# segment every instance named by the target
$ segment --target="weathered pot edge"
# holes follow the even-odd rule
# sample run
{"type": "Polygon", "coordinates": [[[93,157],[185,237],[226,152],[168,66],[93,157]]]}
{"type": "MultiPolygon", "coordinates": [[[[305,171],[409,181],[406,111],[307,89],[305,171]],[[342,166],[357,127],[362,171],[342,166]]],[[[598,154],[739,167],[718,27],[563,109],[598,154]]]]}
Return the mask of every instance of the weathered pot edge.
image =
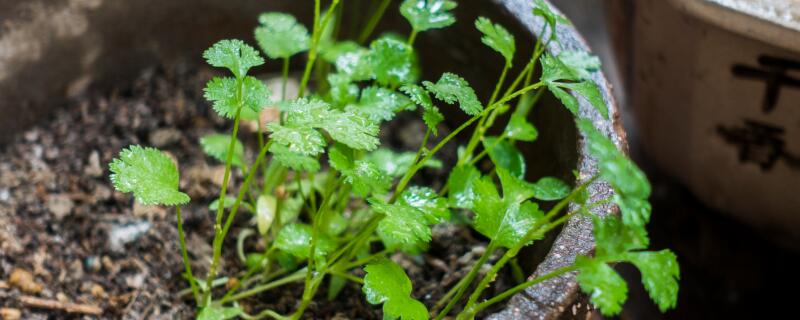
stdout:
{"type": "MultiPolygon", "coordinates": [[[[555,319],[561,317],[576,300],[579,290],[574,272],[535,285],[512,297],[503,310],[490,316],[489,319],[499,320],[504,319],[555,319]]],[[[572,263],[577,256],[591,253],[594,249],[591,219],[579,215],[572,218],[565,224],[546,257],[529,278],[531,279],[572,263]]],[[[627,153],[627,141],[616,102],[611,92],[611,87],[603,73],[599,71],[592,75],[592,79],[599,87],[609,111],[610,119],[605,119],[584,99],[578,96],[580,116],[591,120],[599,130],[612,139],[619,149],[627,153]]],[[[534,35],[542,29],[546,22],[541,18],[533,15],[531,1],[525,0],[492,0],[503,7],[534,35]]],[[[563,50],[590,50],[585,39],[570,25],[559,25],[556,30],[560,43],[550,42],[547,47],[547,52],[557,54],[563,50]]],[[[578,143],[579,152],[578,169],[580,173],[579,182],[587,181],[598,172],[596,159],[586,156],[586,147],[582,138],[578,143]]],[[[596,201],[613,196],[614,190],[605,182],[595,182],[589,188],[591,201],[596,201]]],[[[618,214],[618,208],[611,203],[591,209],[592,213],[603,216],[610,214],[618,214]]],[[[545,0],[554,12],[560,12],[550,1],[545,0]]],[[[577,309],[571,308],[574,317],[577,309]]],[[[575,204],[570,204],[570,208],[576,209],[575,204]]]]}

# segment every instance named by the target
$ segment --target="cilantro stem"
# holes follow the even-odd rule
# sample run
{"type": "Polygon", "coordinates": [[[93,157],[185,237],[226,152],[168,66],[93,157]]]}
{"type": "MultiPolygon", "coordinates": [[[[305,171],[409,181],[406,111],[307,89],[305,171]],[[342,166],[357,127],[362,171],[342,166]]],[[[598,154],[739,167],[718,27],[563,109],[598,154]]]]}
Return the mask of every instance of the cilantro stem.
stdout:
{"type": "Polygon", "coordinates": [[[489,105],[493,104],[498,95],[501,88],[504,83],[507,76],[507,74],[511,67],[511,65],[507,63],[504,67],[501,73],[500,77],[497,82],[494,90],[490,98],[488,105],[489,105]]]}
{"type": "Polygon", "coordinates": [[[248,290],[242,292],[220,300],[219,303],[222,304],[232,301],[236,301],[241,299],[246,298],[265,291],[290,283],[302,280],[304,279],[308,271],[306,269],[302,269],[290,275],[280,279],[264,284],[254,287],[248,290]]]}
{"type": "Polygon", "coordinates": [[[289,318],[278,313],[270,309],[266,309],[254,316],[249,315],[245,313],[242,313],[241,316],[243,319],[250,320],[255,320],[262,319],[267,317],[271,317],[278,320],[284,320],[289,318]]]}
{"type": "Polygon", "coordinates": [[[282,81],[281,96],[281,100],[284,101],[286,100],[286,93],[288,77],[289,69],[289,58],[284,56],[283,60],[282,73],[282,81]]]}
{"type": "Polygon", "coordinates": [[[219,245],[221,248],[222,241],[227,234],[238,211],[240,205],[244,197],[247,193],[247,191],[255,174],[255,169],[264,158],[268,149],[272,143],[271,139],[261,150],[256,160],[252,165],[250,170],[241,187],[234,203],[230,210],[230,212],[227,217],[221,236],[219,240],[219,245]]]}
{"type": "Polygon", "coordinates": [[[215,237],[213,243],[213,255],[211,264],[206,281],[206,287],[209,288],[204,294],[200,305],[205,306],[211,295],[212,282],[216,274],[216,270],[221,254],[221,244],[217,246],[217,239],[221,236],[222,222],[225,207],[224,202],[230,176],[235,144],[237,139],[238,131],[241,118],[240,116],[242,107],[241,102],[241,88],[244,82],[240,79],[237,79],[237,94],[239,103],[234,120],[234,124],[227,152],[225,164],[225,168],[215,220],[215,237]]]}
{"type": "Polygon", "coordinates": [[[341,277],[359,284],[363,284],[364,283],[363,279],[357,277],[351,274],[346,272],[334,269],[328,271],[330,274],[341,277]]]}
{"type": "Polygon", "coordinates": [[[440,320],[449,313],[449,312],[455,305],[459,301],[463,294],[476,277],[481,268],[486,262],[496,248],[495,242],[490,242],[483,253],[467,275],[464,279],[463,284],[457,291],[455,295],[440,313],[437,315],[436,320],[440,320]]]}
{"type": "Polygon", "coordinates": [[[563,267],[546,274],[527,281],[503,292],[492,298],[472,307],[459,315],[458,319],[469,319],[479,312],[490,306],[507,298],[512,295],[524,290],[529,287],[545,281],[562,275],[566,273],[574,271],[578,269],[575,265],[572,265],[563,267]]]}
{"type": "Polygon", "coordinates": [[[179,239],[179,243],[180,247],[185,268],[185,272],[188,278],[193,296],[197,304],[200,305],[200,297],[199,290],[196,283],[196,280],[192,272],[190,262],[186,245],[185,235],[183,227],[183,222],[180,205],[175,207],[177,222],[177,226],[179,239]]]}
{"type": "Polygon", "coordinates": [[[409,36],[407,41],[407,45],[410,47],[413,46],[414,43],[418,32],[416,29],[412,29],[412,31],[409,36]]]}
{"type": "Polygon", "coordinates": [[[340,0],[333,0],[331,5],[326,12],[320,24],[320,0],[315,0],[314,15],[314,24],[311,44],[309,49],[308,58],[300,85],[298,96],[303,97],[309,81],[311,72],[316,62],[318,46],[321,35],[340,0]]]}
{"type": "Polygon", "coordinates": [[[363,44],[369,37],[372,33],[384,14],[391,2],[391,0],[382,0],[379,6],[373,14],[365,27],[360,34],[358,38],[358,43],[363,44]]]}

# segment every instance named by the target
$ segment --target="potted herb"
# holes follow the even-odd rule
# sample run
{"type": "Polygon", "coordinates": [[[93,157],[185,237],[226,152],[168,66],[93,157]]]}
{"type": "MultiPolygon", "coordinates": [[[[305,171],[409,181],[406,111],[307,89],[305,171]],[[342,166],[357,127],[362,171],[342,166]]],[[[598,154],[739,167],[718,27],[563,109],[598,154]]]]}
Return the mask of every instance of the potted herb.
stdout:
{"type": "Polygon", "coordinates": [[[604,118],[609,114],[597,86],[587,78],[598,66],[597,59],[582,51],[565,51],[556,56],[544,52],[543,45],[559,40],[553,28],[566,21],[539,0],[532,10],[547,20],[550,37],[539,37],[532,55],[517,77],[506,82],[515,55],[516,41],[503,26],[481,16],[474,23],[484,43],[503,57],[504,65],[492,95],[482,103],[466,80],[454,73],[444,73],[437,81],[420,81],[413,46],[419,33],[455,24],[455,1],[405,0],[399,10],[412,26],[409,36],[384,35],[364,47],[352,42],[337,42],[331,35],[339,1],[334,0],[324,12],[317,0],[311,33],[291,15],[275,12],[262,14],[254,36],[268,58],[283,63],[283,84],[278,117],[263,125],[259,116],[272,93],[247,71],[266,62],[259,51],[240,40],[221,40],[203,53],[210,65],[228,70],[231,75],[210,80],[204,92],[217,114],[234,122],[231,135],[210,134],[199,141],[208,155],[226,163],[219,199],[210,205],[215,211],[213,254],[208,274],[204,278],[191,272],[180,209],[191,199],[178,189],[179,172],[169,156],[153,148],[130,146],[109,165],[115,189],[132,193],[141,204],[174,206],[186,276],[201,319],[268,317],[299,320],[326,280],[333,295],[344,280],[361,284],[367,302],[383,305],[384,318],[441,319],[452,313],[460,319],[470,319],[483,310],[532,285],[569,272],[577,272],[581,289],[591,296],[592,303],[608,316],[619,312],[626,296],[626,283],[608,264],[627,261],[639,267],[647,290],[663,311],[675,305],[678,270],[675,255],[668,251],[646,251],[650,187],[643,173],[607,138],[579,114],[577,96],[587,99],[604,118]],[[574,188],[551,176],[532,182],[524,181],[524,160],[515,143],[536,140],[538,130],[526,119],[537,93],[549,90],[576,116],[577,126],[585,138],[589,154],[598,159],[599,174],[580,181],[574,188]],[[463,210],[469,226],[490,240],[487,248],[467,275],[431,309],[411,295],[413,285],[402,267],[388,258],[393,252],[423,253],[431,239],[431,226],[450,219],[453,210],[463,210]],[[529,280],[492,297],[481,295],[499,273],[521,250],[577,214],[592,217],[597,248],[593,256],[580,256],[573,264],[529,280]],[[223,245],[237,214],[245,206],[253,208],[258,232],[266,244],[264,251],[246,253],[247,272],[240,283],[261,272],[269,280],[253,284],[254,291],[236,284],[223,293],[211,289],[218,272],[223,245]],[[418,112],[427,126],[423,142],[409,161],[397,162],[401,155],[380,148],[380,123],[392,120],[398,112],[418,112]],[[284,315],[269,309],[246,315],[236,300],[295,281],[304,281],[304,290],[295,312],[284,315]],[[446,185],[439,190],[409,183],[420,169],[431,164],[440,149],[462,133],[470,137],[460,151],[446,185]],[[241,120],[256,120],[268,130],[264,138],[259,130],[258,156],[250,163],[244,159],[242,143],[237,139],[241,120]],[[308,51],[297,100],[284,99],[291,56],[308,51]],[[446,136],[439,136],[438,126],[444,119],[437,104],[456,104],[470,117],[446,136]],[[311,92],[311,75],[321,54],[336,66],[311,92]],[[585,189],[596,180],[604,180],[614,188],[614,196],[590,200],[585,189]],[[234,167],[247,173],[234,199],[226,194],[234,167]],[[612,202],[620,207],[621,217],[591,215],[590,208],[612,202]],[[484,275],[478,272],[495,252],[503,253],[484,275]],[[493,167],[483,173],[475,165],[485,157],[491,160],[493,167]],[[499,135],[487,135],[493,126],[503,128],[499,135]],[[548,211],[540,208],[544,201],[556,202],[548,211]],[[360,268],[367,274],[360,278],[351,272],[360,268]],[[542,70],[538,80],[532,76],[536,66],[542,70]],[[503,114],[511,114],[507,123],[498,121],[503,114]],[[574,211],[565,209],[570,202],[576,203],[574,211]],[[430,149],[427,141],[437,141],[430,149]]]}

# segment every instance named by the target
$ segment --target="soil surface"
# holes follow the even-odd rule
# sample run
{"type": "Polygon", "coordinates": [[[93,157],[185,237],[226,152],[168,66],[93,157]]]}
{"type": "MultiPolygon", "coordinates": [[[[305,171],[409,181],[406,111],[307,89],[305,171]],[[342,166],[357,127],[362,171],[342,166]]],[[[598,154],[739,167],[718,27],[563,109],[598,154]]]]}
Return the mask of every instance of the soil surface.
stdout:
{"type": "MultiPolygon", "coordinates": [[[[22,319],[62,319],[94,317],[69,311],[75,307],[104,319],[162,319],[191,318],[194,305],[176,294],[188,285],[180,276],[183,270],[178,246],[174,212],[163,208],[138,206],[131,196],[114,191],[108,179],[108,163],[123,148],[131,144],[155,146],[172,154],[180,165],[182,189],[194,200],[182,210],[195,274],[204,274],[210,261],[213,217],[207,206],[217,195],[224,167],[204,155],[197,142],[200,136],[213,132],[228,132],[229,122],[218,117],[202,97],[202,89],[212,74],[210,70],[197,70],[178,66],[144,70],[134,82],[122,85],[113,91],[89,94],[59,109],[51,119],[47,119],[16,137],[0,151],[0,303],[0,313],[19,312],[22,319]]],[[[450,224],[436,226],[430,250],[426,254],[412,257],[400,254],[392,256],[412,277],[414,296],[430,306],[464,275],[484,249],[485,240],[467,228],[450,224]]],[[[333,302],[325,299],[326,287],[322,287],[306,313],[305,318],[376,319],[381,317],[380,307],[366,304],[359,285],[349,283],[333,302]]],[[[282,287],[241,301],[245,311],[256,313],[266,306],[284,315],[293,311],[302,292],[302,283],[282,287]]],[[[412,115],[402,116],[381,131],[384,144],[397,149],[416,150],[425,126],[412,115]]],[[[241,214],[229,235],[221,268],[223,274],[232,277],[241,276],[242,266],[235,253],[235,236],[241,228],[253,227],[247,214],[241,214]]],[[[441,171],[428,169],[417,179],[428,184],[444,180],[441,171]]],[[[444,150],[441,160],[452,164],[455,150],[444,150]]],[[[505,275],[498,279],[498,288],[509,287],[511,279],[505,275]]],[[[254,135],[243,136],[246,145],[255,146],[254,135]]],[[[234,172],[234,182],[242,182],[241,172],[234,172]]],[[[250,147],[247,154],[252,160],[254,149],[250,147]]],[[[354,270],[354,275],[363,276],[362,270],[354,270]]]]}

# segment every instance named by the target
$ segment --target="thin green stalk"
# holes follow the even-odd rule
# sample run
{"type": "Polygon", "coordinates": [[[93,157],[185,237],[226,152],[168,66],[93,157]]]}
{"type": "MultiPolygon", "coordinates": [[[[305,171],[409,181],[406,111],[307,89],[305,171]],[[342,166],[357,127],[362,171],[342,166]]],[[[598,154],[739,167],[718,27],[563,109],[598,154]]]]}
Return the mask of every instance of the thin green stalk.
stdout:
{"type": "Polygon", "coordinates": [[[220,304],[224,304],[228,302],[235,301],[252,296],[259,293],[290,283],[302,280],[304,279],[307,272],[304,268],[288,276],[269,283],[263,284],[237,294],[231,296],[226,299],[224,298],[220,300],[220,304]]]}
{"type": "Polygon", "coordinates": [[[472,307],[459,315],[458,319],[470,319],[474,317],[474,315],[490,306],[503,300],[531,286],[576,270],[578,269],[573,265],[560,268],[546,274],[520,284],[499,294],[492,298],[472,307]]]}
{"type": "Polygon", "coordinates": [[[372,33],[384,14],[392,0],[382,0],[375,12],[372,15],[366,26],[362,31],[358,38],[358,43],[363,45],[372,33]]]}
{"type": "MultiPolygon", "coordinates": [[[[490,125],[486,125],[487,116],[493,118],[496,112],[496,110],[490,114],[488,113],[483,115],[468,142],[463,154],[463,158],[459,158],[457,165],[464,164],[467,159],[471,158],[474,151],[478,144],[478,142],[482,140],[483,136],[490,125]]],[[[502,86],[505,81],[505,79],[510,68],[510,64],[506,64],[503,69],[487,105],[493,105],[502,86]]],[[[503,95],[508,97],[508,94],[503,95]]]]}
{"type": "Polygon", "coordinates": [[[271,317],[277,320],[285,320],[289,319],[289,318],[280,314],[273,310],[269,309],[265,309],[258,314],[254,316],[249,315],[245,313],[244,312],[241,316],[242,318],[248,320],[256,320],[263,319],[269,317],[271,317]]]}
{"type": "Polygon", "coordinates": [[[409,36],[407,41],[407,45],[410,47],[413,46],[414,43],[418,32],[416,29],[412,29],[412,31],[409,36]]]}
{"type": "Polygon", "coordinates": [[[289,67],[289,58],[284,56],[283,60],[282,73],[282,79],[281,96],[281,100],[284,101],[286,100],[286,92],[288,79],[289,67]]]}
{"type": "Polygon", "coordinates": [[[256,160],[252,165],[250,170],[241,187],[233,206],[231,207],[230,212],[227,218],[219,240],[219,247],[221,248],[222,243],[230,228],[238,211],[240,205],[255,175],[255,169],[264,158],[268,149],[269,149],[272,143],[271,139],[261,150],[256,160]]]}
{"type": "Polygon", "coordinates": [[[484,115],[493,110],[495,106],[490,106],[479,114],[469,119],[443,139],[433,148],[418,162],[411,166],[411,167],[402,178],[398,184],[389,202],[389,203],[393,203],[406,186],[415,173],[440,149],[462,131],[478,120],[484,115]]]}
{"type": "Polygon", "coordinates": [[[501,73],[500,77],[496,84],[495,88],[490,98],[488,105],[489,105],[493,104],[498,95],[501,88],[505,81],[508,72],[511,68],[511,64],[506,64],[503,69],[501,73]]]}
{"type": "MultiPolygon", "coordinates": [[[[373,260],[383,256],[388,253],[393,251],[387,248],[377,253],[372,254],[369,256],[352,262],[344,265],[342,268],[343,270],[347,270],[358,267],[364,265],[373,260]]],[[[333,267],[336,268],[336,266],[333,267]]]]}
{"type": "Polygon", "coordinates": [[[364,283],[363,279],[357,277],[349,273],[337,270],[333,269],[335,270],[329,270],[328,272],[333,275],[341,277],[359,284],[364,284],[364,283]]]}
{"type": "Polygon", "coordinates": [[[445,303],[450,301],[451,297],[463,286],[467,284],[466,279],[465,277],[460,279],[458,283],[454,286],[444,295],[436,302],[434,306],[431,310],[431,312],[435,312],[439,310],[445,303]]]}
{"type": "Polygon", "coordinates": [[[195,284],[196,279],[195,279],[191,269],[190,262],[186,245],[184,229],[183,228],[183,223],[180,206],[176,206],[175,208],[177,220],[177,225],[179,240],[180,247],[185,268],[185,272],[188,278],[193,296],[197,305],[200,305],[200,295],[199,290],[196,283],[195,284]]]}
{"type": "Polygon", "coordinates": [[[440,313],[437,315],[436,320],[440,320],[445,317],[460,299],[466,290],[473,281],[478,274],[481,268],[486,262],[496,248],[496,245],[492,242],[490,242],[483,254],[480,256],[479,260],[475,263],[470,271],[465,278],[464,284],[458,289],[455,295],[440,313]]]}
{"type": "MultiPolygon", "coordinates": [[[[229,143],[225,164],[225,168],[215,220],[215,238],[214,243],[221,233],[222,221],[225,207],[224,202],[230,176],[233,155],[240,122],[241,104],[241,91],[242,81],[237,79],[239,89],[238,93],[240,106],[237,110],[232,131],[231,139],[229,143]]],[[[214,249],[214,254],[206,281],[206,287],[210,289],[204,293],[202,298],[201,305],[205,306],[208,301],[211,294],[211,285],[213,280],[216,275],[216,270],[219,259],[219,255],[215,252],[219,251],[214,249]]]]}
{"type": "Polygon", "coordinates": [[[343,178],[335,178],[335,171],[330,171],[323,198],[313,217],[312,226],[312,234],[309,249],[308,269],[309,271],[306,275],[305,280],[304,291],[300,307],[297,310],[292,316],[292,319],[298,319],[304,313],[305,309],[313,298],[321,282],[325,275],[327,268],[322,272],[316,272],[316,260],[315,258],[317,237],[319,237],[320,225],[331,203],[329,203],[336,186],[342,184],[343,178]]]}
{"type": "Polygon", "coordinates": [[[326,12],[321,23],[319,22],[320,16],[320,0],[315,0],[314,15],[314,25],[311,44],[309,48],[308,58],[301,82],[298,96],[300,97],[304,96],[309,80],[311,72],[316,61],[319,41],[322,32],[325,28],[340,0],[334,0],[326,12]]]}

